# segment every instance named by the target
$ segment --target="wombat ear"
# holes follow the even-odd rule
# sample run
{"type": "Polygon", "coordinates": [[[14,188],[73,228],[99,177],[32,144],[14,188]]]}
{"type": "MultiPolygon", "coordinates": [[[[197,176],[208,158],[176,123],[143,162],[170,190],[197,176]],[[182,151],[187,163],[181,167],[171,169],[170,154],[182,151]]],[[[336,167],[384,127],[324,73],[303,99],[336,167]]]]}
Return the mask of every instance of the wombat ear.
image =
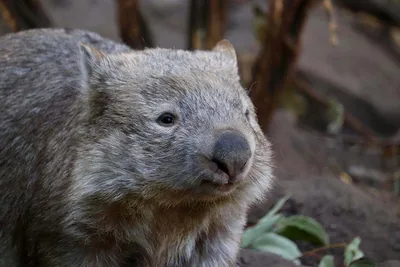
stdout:
{"type": "Polygon", "coordinates": [[[236,61],[237,61],[237,57],[236,52],[233,46],[227,39],[222,39],[224,40],[219,41],[212,50],[214,51],[223,53],[230,57],[236,61]]]}
{"type": "Polygon", "coordinates": [[[80,56],[82,71],[84,75],[84,79],[86,82],[93,73],[98,65],[98,61],[104,57],[105,55],[103,52],[95,48],[94,47],[84,43],[80,43],[79,45],[81,58],[80,56]]]}

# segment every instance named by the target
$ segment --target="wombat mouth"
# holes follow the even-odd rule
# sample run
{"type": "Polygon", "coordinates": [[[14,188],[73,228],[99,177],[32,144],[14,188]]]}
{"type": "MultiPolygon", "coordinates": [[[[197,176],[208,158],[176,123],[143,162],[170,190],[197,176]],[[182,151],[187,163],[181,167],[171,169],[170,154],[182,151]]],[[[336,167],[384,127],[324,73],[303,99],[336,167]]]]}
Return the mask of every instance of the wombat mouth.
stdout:
{"type": "Polygon", "coordinates": [[[204,180],[201,182],[201,186],[205,186],[210,187],[215,190],[218,191],[222,192],[226,192],[226,193],[230,192],[234,190],[236,186],[236,184],[232,182],[228,182],[223,184],[210,181],[211,180],[204,180]]]}

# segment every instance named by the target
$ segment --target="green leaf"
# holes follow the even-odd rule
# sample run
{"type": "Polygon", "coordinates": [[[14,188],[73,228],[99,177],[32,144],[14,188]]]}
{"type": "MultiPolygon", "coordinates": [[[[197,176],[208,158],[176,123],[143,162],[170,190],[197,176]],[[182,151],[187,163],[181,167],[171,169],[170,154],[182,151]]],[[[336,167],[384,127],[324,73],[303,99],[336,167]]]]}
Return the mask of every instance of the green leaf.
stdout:
{"type": "Polygon", "coordinates": [[[274,215],[266,220],[262,221],[264,222],[259,222],[258,224],[253,227],[249,228],[245,230],[242,236],[242,240],[241,245],[244,248],[251,246],[251,243],[258,238],[263,234],[266,233],[271,232],[272,228],[279,220],[283,218],[283,216],[279,214],[275,215],[274,215]]]}
{"type": "Polygon", "coordinates": [[[299,265],[300,261],[297,258],[301,256],[301,252],[297,246],[294,242],[284,237],[274,233],[268,233],[261,236],[252,243],[252,248],[260,251],[272,253],[277,254],[285,259],[290,260],[299,265]]]}
{"type": "Polygon", "coordinates": [[[289,198],[288,194],[286,196],[280,199],[267,214],[262,217],[255,226],[252,227],[245,230],[242,237],[242,241],[241,246],[244,248],[249,247],[254,240],[264,233],[272,231],[272,227],[280,220],[284,217],[281,215],[276,213],[282,208],[285,203],[289,198]]]}
{"type": "Polygon", "coordinates": [[[329,244],[329,239],[328,235],[322,226],[315,220],[309,217],[301,215],[294,215],[280,220],[274,232],[284,236],[292,240],[300,240],[308,242],[315,245],[325,245],[329,244]]]}
{"type": "Polygon", "coordinates": [[[344,256],[344,264],[349,267],[352,262],[356,260],[360,259],[364,257],[364,253],[359,249],[359,244],[360,246],[361,241],[360,237],[357,237],[353,239],[353,241],[348,244],[345,249],[344,256]]]}
{"type": "Polygon", "coordinates": [[[259,221],[259,223],[261,223],[266,220],[269,220],[269,218],[275,215],[284,205],[289,198],[291,196],[287,195],[283,197],[274,205],[274,207],[270,210],[269,210],[267,214],[262,217],[259,221]]]}
{"type": "Polygon", "coordinates": [[[321,260],[318,266],[319,267],[335,267],[334,264],[334,256],[330,255],[325,255],[321,260]]]}
{"type": "Polygon", "coordinates": [[[375,265],[375,263],[371,260],[367,258],[363,257],[364,258],[361,258],[350,263],[349,267],[374,267],[375,265]]]}

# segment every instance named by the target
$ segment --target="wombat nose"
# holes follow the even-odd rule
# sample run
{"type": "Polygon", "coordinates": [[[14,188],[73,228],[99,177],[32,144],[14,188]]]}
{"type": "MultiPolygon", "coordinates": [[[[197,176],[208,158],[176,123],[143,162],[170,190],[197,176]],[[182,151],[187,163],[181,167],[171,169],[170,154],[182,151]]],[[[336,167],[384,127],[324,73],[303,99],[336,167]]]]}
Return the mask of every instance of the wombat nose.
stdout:
{"type": "Polygon", "coordinates": [[[217,165],[219,169],[228,174],[231,179],[235,179],[236,176],[241,172],[242,172],[247,162],[251,156],[251,153],[249,145],[245,138],[239,133],[232,131],[226,131],[219,135],[214,147],[212,161],[217,165]]]}

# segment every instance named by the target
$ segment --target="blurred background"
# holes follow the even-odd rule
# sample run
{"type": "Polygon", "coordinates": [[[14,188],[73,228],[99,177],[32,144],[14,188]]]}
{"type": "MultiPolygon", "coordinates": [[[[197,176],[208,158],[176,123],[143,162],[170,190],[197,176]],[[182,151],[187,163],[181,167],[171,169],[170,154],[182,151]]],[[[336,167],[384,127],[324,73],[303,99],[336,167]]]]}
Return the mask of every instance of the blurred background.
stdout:
{"type": "MultiPolygon", "coordinates": [[[[257,108],[259,121],[274,147],[277,182],[266,203],[260,203],[250,211],[248,226],[255,226],[279,199],[291,195],[279,211],[285,216],[303,215],[315,219],[329,237],[329,241],[318,245],[303,238],[291,238],[301,252],[301,264],[305,266],[318,266],[325,255],[334,255],[334,264],[322,266],[351,266],[346,261],[346,248],[355,237],[360,237],[360,248],[365,256],[382,266],[400,266],[400,1],[396,0],[215,0],[204,1],[184,0],[0,0],[0,34],[41,27],[62,27],[86,29],[119,42],[123,42],[135,49],[158,47],[182,49],[210,49],[222,38],[228,39],[236,48],[242,82],[257,108]]],[[[253,248],[242,252],[241,265],[246,266],[292,266],[293,261],[279,261],[290,256],[282,254],[277,258],[273,255],[266,256],[267,250],[253,248]]]]}

